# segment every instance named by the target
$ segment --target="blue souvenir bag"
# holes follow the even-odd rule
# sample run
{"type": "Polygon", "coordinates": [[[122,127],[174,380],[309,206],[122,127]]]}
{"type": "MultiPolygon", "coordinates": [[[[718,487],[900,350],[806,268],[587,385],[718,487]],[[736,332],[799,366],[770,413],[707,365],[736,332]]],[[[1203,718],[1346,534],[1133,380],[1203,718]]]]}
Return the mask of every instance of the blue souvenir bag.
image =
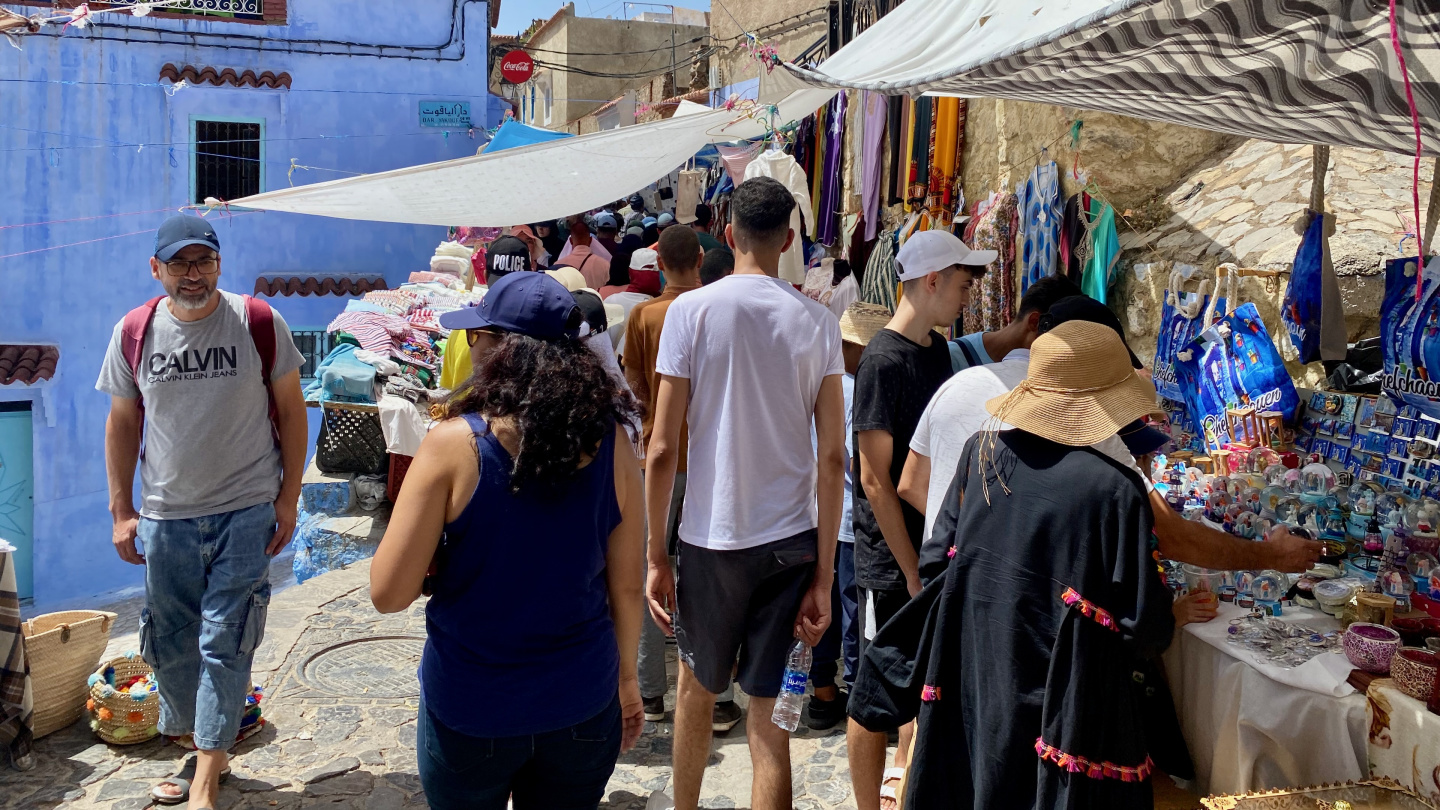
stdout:
{"type": "Polygon", "coordinates": [[[1209,323],[1201,315],[1206,312],[1225,311],[1225,300],[1220,297],[1215,307],[1208,307],[1210,287],[1209,280],[1202,283],[1198,291],[1193,293],[1182,291],[1183,276],[1178,268],[1172,271],[1164,298],[1154,360],[1152,364],[1152,379],[1161,398],[1179,402],[1183,400],[1184,394],[1175,365],[1175,354],[1189,344],[1209,323]]]}
{"type": "Polygon", "coordinates": [[[1311,218],[1297,252],[1281,309],[1282,320],[1299,354],[1299,362],[1308,363],[1320,360],[1322,292],[1322,272],[1325,218],[1311,211],[1311,218]]]}
{"type": "Polygon", "coordinates": [[[1419,300],[1416,295],[1417,258],[1409,257],[1386,262],[1386,283],[1381,316],[1381,332],[1384,354],[1382,389],[1398,406],[1409,406],[1432,418],[1440,418],[1440,381],[1428,378],[1432,370],[1440,370],[1440,257],[1432,257],[1421,278],[1419,300]]]}
{"type": "Polygon", "coordinates": [[[1287,424],[1293,421],[1300,403],[1298,392],[1254,305],[1248,303],[1238,307],[1202,333],[1176,355],[1176,367],[1183,386],[1186,404],[1196,432],[1209,448],[1217,448],[1230,441],[1226,419],[1226,409],[1253,408],[1260,412],[1273,411],[1281,413],[1287,424]]]}

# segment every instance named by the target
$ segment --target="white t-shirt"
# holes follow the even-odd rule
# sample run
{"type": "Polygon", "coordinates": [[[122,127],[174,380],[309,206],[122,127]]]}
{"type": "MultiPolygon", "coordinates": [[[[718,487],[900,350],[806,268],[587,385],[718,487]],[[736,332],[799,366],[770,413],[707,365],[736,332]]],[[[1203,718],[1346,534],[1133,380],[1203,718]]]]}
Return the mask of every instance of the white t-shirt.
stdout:
{"type": "MultiPolygon", "coordinates": [[[[633,308],[641,302],[652,300],[653,296],[647,295],[642,293],[625,291],[611,294],[604,302],[616,304],[623,308],[627,321],[633,308]]],[[[617,354],[623,356],[625,341],[625,321],[621,321],[610,326],[608,333],[617,354]]]]}
{"type": "Polygon", "coordinates": [[[844,374],[838,321],[828,310],[780,279],[750,274],[735,274],[679,297],[670,304],[660,339],[656,368],[659,374],[690,380],[688,481],[679,536],[688,544],[718,550],[744,549],[789,537],[817,527],[815,452],[809,442],[815,406],[823,377],[844,374]]]}
{"type": "MultiPolygon", "coordinates": [[[[985,407],[988,400],[1008,393],[1028,377],[1029,349],[1011,350],[1001,362],[967,368],[956,373],[938,390],[922,414],[910,444],[910,449],[931,460],[923,545],[928,544],[939,508],[957,472],[964,446],[970,437],[996,421],[985,407]]],[[[1129,467],[1138,474],[1148,490],[1153,487],[1117,434],[1093,445],[1094,449],[1129,467]]],[[[995,423],[994,430],[1011,429],[1009,424],[995,423]]]]}

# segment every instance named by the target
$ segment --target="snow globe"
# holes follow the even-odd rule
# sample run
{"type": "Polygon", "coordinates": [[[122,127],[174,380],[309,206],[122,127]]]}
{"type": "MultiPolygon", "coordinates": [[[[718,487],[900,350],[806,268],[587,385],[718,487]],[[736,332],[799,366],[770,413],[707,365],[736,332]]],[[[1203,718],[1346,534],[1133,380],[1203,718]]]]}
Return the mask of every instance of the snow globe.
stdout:
{"type": "Polygon", "coordinates": [[[1440,553],[1440,536],[1437,536],[1437,529],[1440,529],[1440,502],[1427,497],[1410,504],[1406,509],[1404,515],[1404,524],[1408,533],[1407,541],[1408,549],[1413,552],[1423,552],[1433,556],[1440,553]]]}
{"type": "Polygon", "coordinates": [[[1409,555],[1406,562],[1407,569],[1419,591],[1431,599],[1440,599],[1440,563],[1434,555],[1423,552],[1417,552],[1409,555]]]}
{"type": "Polygon", "coordinates": [[[1399,493],[1386,491],[1377,497],[1375,515],[1382,524],[1397,525],[1402,521],[1406,507],[1410,504],[1410,499],[1399,493]]]}
{"type": "Polygon", "coordinates": [[[1261,490],[1255,487],[1248,487],[1242,494],[1239,501],[1242,507],[1250,512],[1259,515],[1263,510],[1263,502],[1261,490]]]}
{"type": "Polygon", "coordinates": [[[1377,574],[1377,583],[1382,593],[1395,599],[1396,603],[1395,612],[1409,612],[1411,604],[1410,596],[1415,591],[1415,583],[1405,570],[1393,565],[1384,565],[1377,574]]]}
{"type": "Polygon", "coordinates": [[[1262,514],[1273,515],[1280,501],[1287,497],[1287,494],[1283,488],[1274,485],[1270,485],[1261,490],[1260,497],[1260,502],[1262,509],[1262,514]]]}
{"type": "Polygon", "coordinates": [[[1279,616],[1283,613],[1280,602],[1288,589],[1284,576],[1272,571],[1266,571],[1256,576],[1250,587],[1257,606],[1271,616],[1279,616]]]}
{"type": "Polygon", "coordinates": [[[1219,523],[1225,520],[1227,509],[1234,503],[1231,495],[1223,489],[1213,489],[1206,498],[1205,517],[1214,522],[1219,523]]]}
{"type": "Polygon", "coordinates": [[[1278,487],[1283,485],[1285,474],[1290,470],[1282,463],[1277,463],[1269,466],[1264,470],[1262,474],[1268,486],[1274,486],[1278,487]]]}
{"type": "Polygon", "coordinates": [[[1336,475],[1325,463],[1313,463],[1301,468],[1300,475],[1301,497],[1310,502],[1318,502],[1327,495],[1332,488],[1336,486],[1336,475]]]}
{"type": "Polygon", "coordinates": [[[1297,522],[1298,513],[1302,505],[1299,499],[1293,496],[1286,496],[1278,501],[1273,511],[1277,520],[1293,527],[1301,525],[1297,522]]]}
{"type": "Polygon", "coordinates": [[[1258,446],[1248,453],[1246,459],[1246,471],[1250,473],[1263,473],[1269,468],[1280,464],[1280,456],[1275,450],[1265,446],[1258,446]]]}
{"type": "Polygon", "coordinates": [[[1357,541],[1363,538],[1370,518],[1374,516],[1379,498],[1385,494],[1385,489],[1373,480],[1356,481],[1349,490],[1350,516],[1347,526],[1348,536],[1357,541]]]}
{"type": "Polygon", "coordinates": [[[1244,511],[1234,519],[1232,533],[1239,537],[1252,540],[1264,537],[1270,526],[1270,522],[1253,511],[1244,511]]]}

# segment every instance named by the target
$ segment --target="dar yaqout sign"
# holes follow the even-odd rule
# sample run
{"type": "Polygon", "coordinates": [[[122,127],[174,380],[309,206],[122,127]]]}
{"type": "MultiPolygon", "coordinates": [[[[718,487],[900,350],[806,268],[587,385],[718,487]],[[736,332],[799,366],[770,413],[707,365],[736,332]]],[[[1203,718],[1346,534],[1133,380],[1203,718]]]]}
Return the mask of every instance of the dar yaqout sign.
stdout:
{"type": "Polygon", "coordinates": [[[431,100],[419,102],[419,122],[421,126],[430,127],[462,127],[467,128],[471,126],[470,107],[469,102],[461,101],[447,101],[431,100]]]}

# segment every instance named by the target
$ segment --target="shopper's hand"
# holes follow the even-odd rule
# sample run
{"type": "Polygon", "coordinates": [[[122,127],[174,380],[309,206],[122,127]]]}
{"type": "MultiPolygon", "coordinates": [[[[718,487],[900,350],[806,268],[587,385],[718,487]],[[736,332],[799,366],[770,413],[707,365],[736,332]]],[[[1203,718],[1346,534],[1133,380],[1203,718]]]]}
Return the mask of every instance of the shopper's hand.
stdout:
{"type": "Polygon", "coordinates": [[[135,565],[145,565],[145,556],[137,550],[138,522],[140,517],[133,512],[123,516],[119,515],[115,516],[113,522],[112,541],[118,554],[123,561],[135,565]]]}
{"type": "Polygon", "coordinates": [[[1177,627],[1192,623],[1205,623],[1215,618],[1218,614],[1218,600],[1213,592],[1205,591],[1197,591],[1186,595],[1175,601],[1172,608],[1177,627]]]}
{"type": "Polygon", "coordinates": [[[1313,567],[1319,560],[1324,548],[1322,543],[1305,539],[1290,533],[1285,526],[1277,526],[1270,531],[1264,543],[1264,550],[1271,568],[1288,573],[1303,572],[1313,567]]]}
{"type": "Polygon", "coordinates": [[[811,647],[818,645],[831,621],[831,599],[829,579],[817,577],[815,581],[807,591],[802,601],[795,623],[795,636],[811,647]]]}
{"type": "Polygon", "coordinates": [[[906,587],[909,595],[912,599],[920,593],[924,589],[918,575],[913,577],[906,576],[906,587]]]}
{"type": "Polygon", "coordinates": [[[634,676],[620,678],[619,686],[619,698],[621,707],[622,729],[622,739],[621,752],[626,752],[635,746],[642,733],[644,721],[643,712],[643,703],[638,684],[638,678],[634,676]]]}
{"type": "Polygon", "coordinates": [[[646,590],[646,599],[651,617],[666,636],[674,636],[674,630],[670,612],[676,608],[676,589],[674,575],[668,563],[658,566],[651,562],[648,568],[646,590]]]}
{"type": "Polygon", "coordinates": [[[276,531],[266,550],[267,555],[273,557],[285,548],[291,541],[296,526],[298,515],[298,502],[281,496],[274,504],[276,515],[276,531]]]}

